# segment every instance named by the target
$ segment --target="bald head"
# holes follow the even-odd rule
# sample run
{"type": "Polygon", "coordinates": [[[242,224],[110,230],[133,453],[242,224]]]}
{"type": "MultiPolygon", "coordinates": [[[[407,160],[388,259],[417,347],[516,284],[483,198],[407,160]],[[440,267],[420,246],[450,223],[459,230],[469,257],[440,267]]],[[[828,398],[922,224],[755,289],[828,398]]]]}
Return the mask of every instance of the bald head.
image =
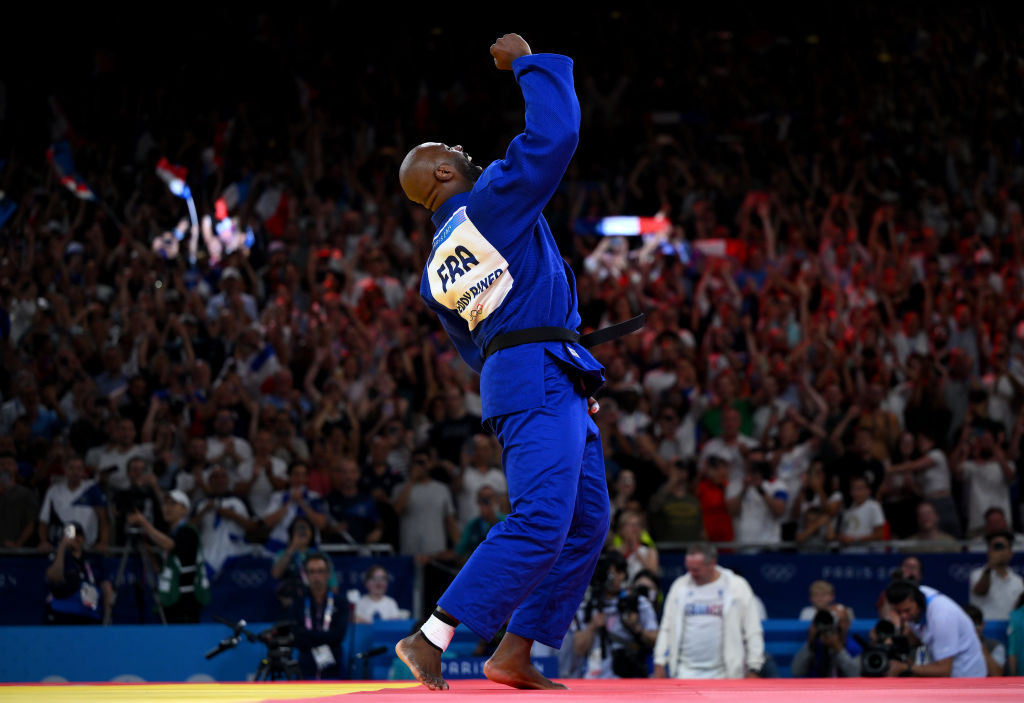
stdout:
{"type": "Polygon", "coordinates": [[[483,169],[472,164],[469,156],[464,153],[461,146],[450,147],[440,143],[428,142],[415,147],[407,154],[400,167],[399,175],[402,188],[409,199],[431,211],[435,211],[448,199],[454,195],[471,190],[483,169]]]}

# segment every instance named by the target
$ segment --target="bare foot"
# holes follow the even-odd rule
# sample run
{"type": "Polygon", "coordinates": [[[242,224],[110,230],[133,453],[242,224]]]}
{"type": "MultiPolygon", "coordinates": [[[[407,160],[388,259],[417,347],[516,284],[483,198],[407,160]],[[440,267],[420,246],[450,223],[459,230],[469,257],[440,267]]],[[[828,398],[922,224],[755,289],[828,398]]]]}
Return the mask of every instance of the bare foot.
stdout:
{"type": "Polygon", "coordinates": [[[425,685],[431,690],[449,690],[448,684],[441,675],[441,652],[430,644],[418,630],[417,632],[403,639],[396,644],[395,650],[397,655],[410,669],[418,681],[425,685]]]}
{"type": "Polygon", "coordinates": [[[498,648],[484,666],[485,676],[491,681],[519,689],[566,690],[568,687],[560,683],[554,682],[542,675],[533,664],[530,655],[531,641],[514,634],[506,632],[498,648]]]}

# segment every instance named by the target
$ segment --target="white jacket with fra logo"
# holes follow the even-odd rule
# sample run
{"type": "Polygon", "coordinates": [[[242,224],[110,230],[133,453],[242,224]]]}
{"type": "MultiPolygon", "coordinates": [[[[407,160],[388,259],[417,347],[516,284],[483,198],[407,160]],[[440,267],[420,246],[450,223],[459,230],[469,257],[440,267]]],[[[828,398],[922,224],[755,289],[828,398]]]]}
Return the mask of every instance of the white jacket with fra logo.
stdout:
{"type": "MultiPolygon", "coordinates": [[[[743,678],[748,671],[759,672],[764,664],[764,638],[762,625],[751,587],[745,579],[726,568],[717,566],[724,588],[722,634],[723,660],[727,678],[743,678]]],[[[667,595],[658,636],[654,650],[654,664],[666,667],[669,677],[674,676],[682,649],[685,626],[686,591],[695,586],[690,574],[685,574],[674,581],[667,595]]]]}

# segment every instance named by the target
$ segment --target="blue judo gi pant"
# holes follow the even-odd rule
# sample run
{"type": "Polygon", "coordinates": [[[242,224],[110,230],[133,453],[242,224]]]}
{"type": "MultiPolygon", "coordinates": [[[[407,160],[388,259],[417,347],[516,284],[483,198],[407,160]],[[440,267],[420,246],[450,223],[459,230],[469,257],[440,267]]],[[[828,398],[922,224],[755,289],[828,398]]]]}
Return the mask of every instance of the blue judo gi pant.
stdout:
{"type": "Polygon", "coordinates": [[[510,617],[507,631],[558,649],[582,600],[602,550],[610,524],[610,506],[599,430],[589,415],[587,399],[579,394],[572,379],[550,355],[545,354],[545,404],[541,407],[491,418],[489,422],[500,442],[511,507],[508,517],[491,528],[437,604],[482,638],[490,640],[510,617]]]}

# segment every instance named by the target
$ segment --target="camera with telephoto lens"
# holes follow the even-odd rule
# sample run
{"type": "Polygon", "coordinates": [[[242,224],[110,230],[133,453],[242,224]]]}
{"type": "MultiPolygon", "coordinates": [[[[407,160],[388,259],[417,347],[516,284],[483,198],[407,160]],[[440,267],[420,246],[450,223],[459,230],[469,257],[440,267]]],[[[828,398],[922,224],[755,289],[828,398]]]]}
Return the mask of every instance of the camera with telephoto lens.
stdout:
{"type": "Polygon", "coordinates": [[[906,664],[910,655],[910,644],[906,636],[897,634],[893,623],[884,619],[877,622],[874,628],[876,641],[865,646],[861,655],[861,677],[882,677],[888,674],[890,662],[895,660],[906,664]]]}
{"type": "Polygon", "coordinates": [[[837,631],[837,622],[833,613],[826,609],[819,609],[816,613],[812,621],[813,626],[816,628],[816,634],[819,639],[824,635],[832,634],[837,631]]]}
{"type": "Polygon", "coordinates": [[[266,644],[267,650],[267,657],[271,665],[284,663],[291,659],[295,638],[291,621],[283,621],[258,634],[258,638],[266,644]]]}
{"type": "Polygon", "coordinates": [[[620,617],[624,617],[629,614],[639,614],[639,594],[628,591],[620,595],[617,602],[617,607],[620,617]]]}

